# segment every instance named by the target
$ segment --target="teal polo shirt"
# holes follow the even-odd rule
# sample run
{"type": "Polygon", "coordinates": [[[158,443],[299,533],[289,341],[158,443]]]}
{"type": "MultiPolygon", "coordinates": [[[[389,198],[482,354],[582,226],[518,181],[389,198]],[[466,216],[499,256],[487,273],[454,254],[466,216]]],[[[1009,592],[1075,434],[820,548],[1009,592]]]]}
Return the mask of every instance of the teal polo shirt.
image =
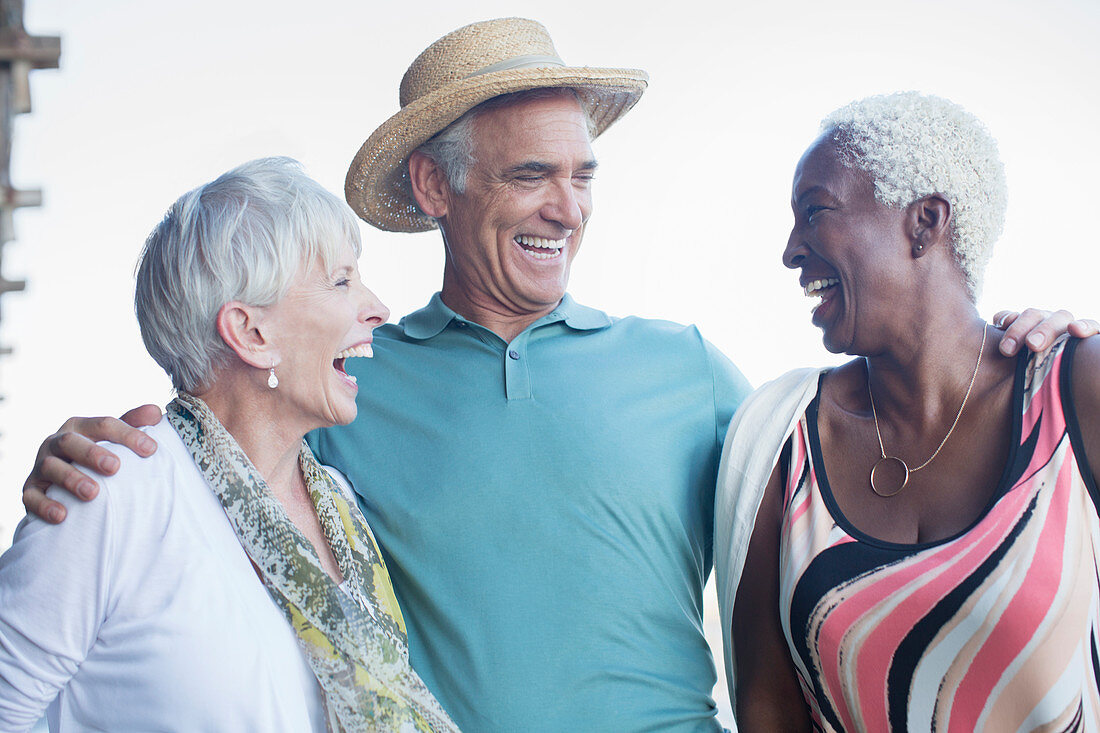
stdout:
{"type": "Polygon", "coordinates": [[[631,317],[617,320],[566,297],[555,311],[534,323],[509,343],[446,307],[437,293],[426,307],[375,331],[374,358],[347,361],[360,386],[356,421],[310,434],[310,442],[320,459],[347,474],[384,554],[408,628],[412,664],[464,731],[718,731],[713,700],[715,669],[702,629],[703,586],[712,564],[712,520],[715,479],[725,428],[750,386],[736,368],[691,326],[631,317]]]}

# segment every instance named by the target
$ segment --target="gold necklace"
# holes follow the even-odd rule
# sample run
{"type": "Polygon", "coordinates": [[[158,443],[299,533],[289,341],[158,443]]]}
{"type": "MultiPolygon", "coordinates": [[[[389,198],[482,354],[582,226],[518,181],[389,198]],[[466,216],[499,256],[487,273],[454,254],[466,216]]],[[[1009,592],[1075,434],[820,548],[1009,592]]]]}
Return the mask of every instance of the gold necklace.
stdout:
{"type": "Polygon", "coordinates": [[[875,463],[870,472],[870,483],[873,492],[883,498],[887,498],[897,495],[907,486],[909,475],[926,467],[935,459],[954,431],[964,410],[979,371],[986,342],[987,328],[983,324],[983,335],[975,368],[958,412],[949,430],[932,455],[921,465],[910,469],[904,460],[896,456],[888,456],[884,447],[871,388],[870,379],[869,363],[866,358],[868,395],[869,395],[881,456],[875,463]],[[902,472],[902,478],[900,486],[891,492],[885,493],[876,486],[876,473],[881,468],[885,472],[891,464],[899,465],[902,472]]]}

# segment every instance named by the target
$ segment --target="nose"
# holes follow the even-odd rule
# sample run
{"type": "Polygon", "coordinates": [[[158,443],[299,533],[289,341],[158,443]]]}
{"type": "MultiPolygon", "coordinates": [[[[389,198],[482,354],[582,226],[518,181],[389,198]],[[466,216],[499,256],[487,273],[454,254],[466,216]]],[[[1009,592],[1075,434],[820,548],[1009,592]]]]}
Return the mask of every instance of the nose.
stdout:
{"type": "Polygon", "coordinates": [[[792,230],[789,236],[787,244],[783,252],[782,257],[783,264],[790,269],[795,269],[800,268],[808,253],[808,249],[800,237],[797,225],[792,230]]]}
{"type": "Polygon", "coordinates": [[[550,196],[543,209],[542,214],[546,220],[556,223],[565,229],[572,231],[579,229],[591,214],[591,196],[587,188],[579,189],[570,178],[558,182],[552,187],[550,196]]]}
{"type": "Polygon", "coordinates": [[[361,285],[361,299],[359,313],[359,321],[370,325],[372,329],[377,327],[388,321],[390,314],[389,310],[378,298],[371,290],[364,285],[361,285]]]}

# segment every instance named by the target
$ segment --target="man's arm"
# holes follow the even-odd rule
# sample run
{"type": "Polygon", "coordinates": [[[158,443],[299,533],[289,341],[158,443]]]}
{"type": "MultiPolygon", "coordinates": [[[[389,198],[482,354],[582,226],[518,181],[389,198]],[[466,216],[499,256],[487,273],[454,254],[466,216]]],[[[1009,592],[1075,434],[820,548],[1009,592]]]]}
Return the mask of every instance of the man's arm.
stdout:
{"type": "MultiPolygon", "coordinates": [[[[156,450],[155,442],[136,427],[154,425],[160,419],[160,409],[154,405],[145,405],[125,413],[121,419],[103,417],[91,418],[71,418],[55,433],[47,438],[39,449],[33,468],[23,487],[23,503],[28,512],[52,523],[62,522],[66,512],[62,505],[45,497],[45,489],[54,483],[85,501],[95,497],[97,489],[94,481],[81,471],[80,467],[96,470],[106,475],[112,475],[118,466],[117,460],[108,450],[96,445],[97,441],[109,441],[122,444],[142,456],[149,456],[156,450]]],[[[1100,333],[1100,323],[1091,319],[1075,319],[1069,312],[1062,310],[1051,313],[1035,309],[1028,309],[1017,315],[1010,311],[1002,311],[995,316],[994,323],[1009,326],[1001,340],[1001,351],[1007,355],[1015,353],[1022,342],[1035,351],[1041,350],[1065,331],[1082,338],[1100,333]]],[[[747,384],[738,372],[733,391],[747,390],[747,384]]]]}
{"type": "Polygon", "coordinates": [[[157,405],[147,404],[127,412],[119,419],[104,417],[87,418],[75,417],[68,420],[40,446],[31,473],[23,484],[23,503],[27,512],[52,523],[58,523],[64,520],[66,513],[64,506],[46,496],[46,489],[55,484],[83,500],[93,499],[99,492],[94,480],[79,470],[77,466],[97,471],[105,475],[113,475],[119,467],[118,458],[107,449],[97,445],[97,441],[109,441],[126,446],[139,455],[147,457],[157,450],[155,441],[137,428],[154,425],[160,420],[161,412],[157,405]]]}

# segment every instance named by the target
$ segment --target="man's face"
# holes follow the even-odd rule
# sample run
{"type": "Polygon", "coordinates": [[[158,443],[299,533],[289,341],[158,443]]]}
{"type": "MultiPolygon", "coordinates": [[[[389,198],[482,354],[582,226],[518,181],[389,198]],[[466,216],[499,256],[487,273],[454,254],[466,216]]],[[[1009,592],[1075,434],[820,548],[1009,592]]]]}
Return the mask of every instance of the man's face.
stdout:
{"type": "Polygon", "coordinates": [[[443,297],[452,307],[469,304],[504,316],[541,314],[555,308],[566,290],[570,266],[581,242],[584,225],[591,214],[591,184],[596,165],[590,145],[586,118],[577,100],[569,94],[536,99],[481,112],[472,123],[474,163],[469,169],[465,193],[448,192],[447,209],[442,221],[447,247],[443,297]]]}

